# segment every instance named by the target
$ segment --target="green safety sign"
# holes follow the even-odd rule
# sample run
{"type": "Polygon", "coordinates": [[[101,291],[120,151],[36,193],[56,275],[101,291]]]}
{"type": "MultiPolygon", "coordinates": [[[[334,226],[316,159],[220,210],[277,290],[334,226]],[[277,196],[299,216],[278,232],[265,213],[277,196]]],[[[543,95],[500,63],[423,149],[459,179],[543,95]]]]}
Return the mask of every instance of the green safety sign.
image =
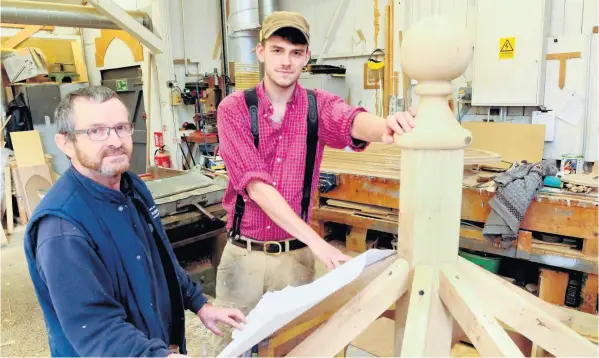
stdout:
{"type": "Polygon", "coordinates": [[[126,80],[116,80],[116,90],[117,92],[122,91],[127,91],[128,89],[128,81],[126,80]]]}

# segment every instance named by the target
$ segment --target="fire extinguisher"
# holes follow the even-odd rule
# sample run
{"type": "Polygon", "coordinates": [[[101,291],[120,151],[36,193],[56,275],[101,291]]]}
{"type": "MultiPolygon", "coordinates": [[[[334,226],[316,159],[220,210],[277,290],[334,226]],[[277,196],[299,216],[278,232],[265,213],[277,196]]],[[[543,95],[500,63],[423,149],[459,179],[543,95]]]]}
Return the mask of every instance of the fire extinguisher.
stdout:
{"type": "Polygon", "coordinates": [[[167,168],[171,168],[171,164],[170,155],[164,150],[164,146],[162,146],[156,150],[154,156],[155,165],[159,167],[167,168]]]}

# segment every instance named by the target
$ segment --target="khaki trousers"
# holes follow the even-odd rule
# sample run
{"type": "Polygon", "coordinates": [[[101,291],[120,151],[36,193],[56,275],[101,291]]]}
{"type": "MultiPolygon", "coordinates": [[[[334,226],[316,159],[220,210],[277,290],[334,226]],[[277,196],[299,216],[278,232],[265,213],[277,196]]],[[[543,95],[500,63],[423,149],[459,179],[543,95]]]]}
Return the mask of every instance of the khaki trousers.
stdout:
{"type": "MultiPolygon", "coordinates": [[[[214,305],[219,307],[236,308],[240,310],[246,315],[255,307],[265,292],[281,290],[287,286],[298,286],[313,282],[315,274],[315,258],[308,247],[275,255],[240,247],[227,242],[217,272],[216,295],[214,305]]],[[[224,334],[223,338],[213,334],[211,345],[213,350],[212,357],[217,355],[232,341],[231,334],[233,329],[229,326],[219,325],[224,334]]]]}

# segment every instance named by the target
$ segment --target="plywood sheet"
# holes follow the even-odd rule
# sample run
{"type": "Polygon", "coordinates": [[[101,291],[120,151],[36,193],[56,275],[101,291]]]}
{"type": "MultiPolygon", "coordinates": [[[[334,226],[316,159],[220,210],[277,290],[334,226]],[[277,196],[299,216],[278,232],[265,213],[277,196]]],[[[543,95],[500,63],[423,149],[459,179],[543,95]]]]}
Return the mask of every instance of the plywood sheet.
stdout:
{"type": "Polygon", "coordinates": [[[494,167],[507,168],[515,161],[520,161],[525,160],[529,162],[538,162],[542,160],[544,147],[545,126],[543,125],[487,122],[468,122],[461,125],[472,132],[472,143],[468,148],[486,150],[499,154],[502,158],[502,162],[489,165],[494,167]]]}
{"type": "Polygon", "coordinates": [[[30,131],[11,132],[11,137],[18,168],[44,165],[46,164],[40,136],[38,131],[34,130],[30,131]]]}

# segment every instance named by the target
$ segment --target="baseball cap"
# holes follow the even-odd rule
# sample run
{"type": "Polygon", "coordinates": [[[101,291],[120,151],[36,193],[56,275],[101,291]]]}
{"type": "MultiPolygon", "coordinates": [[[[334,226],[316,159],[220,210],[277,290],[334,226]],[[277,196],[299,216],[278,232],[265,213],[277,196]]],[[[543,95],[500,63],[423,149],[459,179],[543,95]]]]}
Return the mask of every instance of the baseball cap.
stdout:
{"type": "Polygon", "coordinates": [[[289,27],[299,30],[305,37],[308,43],[310,42],[309,33],[309,24],[305,17],[299,13],[286,11],[274,11],[263,21],[261,35],[262,33],[262,39],[267,39],[275,33],[278,30],[282,28],[289,27]]]}

